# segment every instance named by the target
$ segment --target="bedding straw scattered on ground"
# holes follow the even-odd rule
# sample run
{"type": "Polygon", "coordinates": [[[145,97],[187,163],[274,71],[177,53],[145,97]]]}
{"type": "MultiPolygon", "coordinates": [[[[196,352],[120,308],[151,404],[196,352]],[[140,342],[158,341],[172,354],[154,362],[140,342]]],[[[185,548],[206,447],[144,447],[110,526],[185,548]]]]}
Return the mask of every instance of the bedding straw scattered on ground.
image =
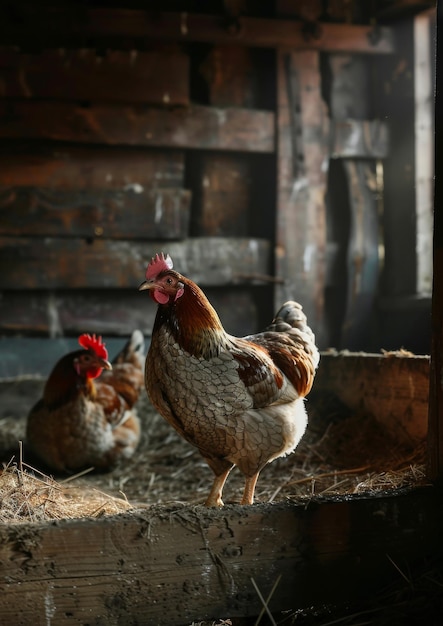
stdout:
{"type": "MultiPolygon", "coordinates": [[[[25,416],[0,418],[0,447],[3,469],[0,473],[0,522],[36,521],[116,514],[143,505],[182,503],[196,505],[204,502],[212,482],[212,473],[197,451],[180,437],[152,408],[146,397],[139,401],[139,412],[143,425],[143,437],[138,451],[130,461],[107,474],[86,473],[75,476],[51,476],[28,451],[24,440],[25,416]],[[15,442],[15,450],[11,448],[11,442],[15,442]]],[[[349,494],[370,494],[425,483],[425,442],[412,449],[400,445],[391,439],[375,420],[364,415],[352,414],[334,398],[313,396],[307,403],[310,421],[305,437],[294,454],[274,461],[263,469],[257,485],[256,498],[257,502],[302,501],[318,496],[340,497],[349,494]]],[[[225,503],[239,503],[244,483],[242,475],[235,468],[226,482],[225,503]]]]}

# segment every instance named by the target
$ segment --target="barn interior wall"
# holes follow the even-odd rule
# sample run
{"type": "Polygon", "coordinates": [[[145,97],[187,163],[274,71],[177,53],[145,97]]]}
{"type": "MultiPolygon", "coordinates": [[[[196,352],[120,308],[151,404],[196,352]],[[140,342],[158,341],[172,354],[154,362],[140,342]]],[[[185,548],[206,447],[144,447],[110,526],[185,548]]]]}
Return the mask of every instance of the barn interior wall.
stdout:
{"type": "MultiPolygon", "coordinates": [[[[430,297],[416,294],[413,17],[408,14],[386,22],[396,37],[393,53],[363,54],[344,49],[298,52],[274,45],[207,42],[159,41],[145,38],[96,36],[49,30],[43,38],[39,18],[23,9],[21,14],[5,13],[0,38],[0,71],[3,87],[0,103],[0,342],[10,364],[2,374],[45,372],[40,359],[33,364],[33,339],[54,342],[60,350],[80,332],[98,332],[117,342],[138,325],[149,339],[155,311],[136,291],[149,257],[160,248],[173,252],[177,268],[201,282],[230,332],[241,335],[254,332],[269,322],[281,297],[301,298],[322,347],[370,351],[405,348],[421,354],[430,352],[430,297]],[[306,178],[310,192],[300,196],[292,208],[284,193],[306,178]],[[16,341],[29,342],[30,359],[15,358],[16,341]],[[301,264],[313,246],[316,274],[306,273],[301,264]],[[319,96],[312,100],[315,75],[319,96]]],[[[322,35],[313,28],[319,19],[346,26],[372,21],[365,12],[346,16],[347,4],[310,3],[294,13],[291,3],[278,2],[273,10],[258,17],[303,20],[305,46],[322,35]]],[[[372,30],[375,46],[380,45],[380,31],[372,30]]],[[[247,2],[239,9],[257,16],[247,2]]],[[[234,28],[241,16],[233,16],[228,29],[234,28]]]]}

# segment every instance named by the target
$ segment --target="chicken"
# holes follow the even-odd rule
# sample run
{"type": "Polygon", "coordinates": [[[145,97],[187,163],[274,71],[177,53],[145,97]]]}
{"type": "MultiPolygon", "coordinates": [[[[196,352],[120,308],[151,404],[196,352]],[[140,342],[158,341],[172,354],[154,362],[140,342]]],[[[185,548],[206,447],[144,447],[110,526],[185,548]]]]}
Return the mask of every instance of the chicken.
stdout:
{"type": "Polygon", "coordinates": [[[148,395],[155,408],[187,441],[196,446],[215,475],[213,485],[206,502],[206,506],[223,506],[222,490],[231,470],[235,465],[246,478],[241,504],[252,504],[259,472],[268,463],[295,450],[306,429],[307,417],[303,399],[311,389],[319,359],[314,337],[299,303],[289,301],[282,306],[270,326],[261,333],[238,339],[225,331],[217,314],[200,288],[191,280],[174,271],[171,258],[162,253],[151,260],[146,270],[146,281],[140,285],[139,290],[147,290],[158,306],[145,368],[145,384],[148,395]]]}
{"type": "Polygon", "coordinates": [[[62,357],[55,365],[45,385],[43,396],[30,411],[27,421],[26,439],[31,451],[51,470],[70,473],[91,467],[101,471],[111,470],[120,460],[128,458],[134,453],[140,438],[140,423],[134,406],[143,387],[145,356],[143,333],[136,329],[126,344],[111,365],[108,360],[107,350],[100,337],[84,334],[79,337],[79,343],[83,349],[72,352],[62,357]]]}

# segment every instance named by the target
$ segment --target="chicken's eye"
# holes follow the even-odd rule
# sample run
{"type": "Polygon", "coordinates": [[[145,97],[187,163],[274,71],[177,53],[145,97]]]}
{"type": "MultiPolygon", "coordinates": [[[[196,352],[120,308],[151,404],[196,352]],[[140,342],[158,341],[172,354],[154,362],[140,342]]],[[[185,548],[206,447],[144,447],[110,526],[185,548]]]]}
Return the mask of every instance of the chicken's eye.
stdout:
{"type": "Polygon", "coordinates": [[[167,283],[167,284],[171,285],[173,283],[173,279],[169,277],[169,279],[168,277],[166,281],[167,283]]]}

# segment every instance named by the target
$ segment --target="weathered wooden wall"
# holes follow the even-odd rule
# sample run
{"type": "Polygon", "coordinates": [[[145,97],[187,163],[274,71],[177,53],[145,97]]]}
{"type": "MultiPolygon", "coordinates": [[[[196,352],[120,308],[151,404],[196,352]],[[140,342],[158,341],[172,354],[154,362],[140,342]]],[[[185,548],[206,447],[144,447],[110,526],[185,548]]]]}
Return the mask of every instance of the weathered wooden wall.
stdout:
{"type": "Polygon", "coordinates": [[[232,306],[235,285],[250,284],[254,276],[269,276],[272,266],[272,242],[263,229],[250,228],[252,196],[259,204],[254,208],[265,212],[253,194],[249,162],[245,160],[243,153],[272,154],[274,150],[273,112],[241,107],[251,102],[237,98],[238,106],[220,108],[190,103],[190,54],[175,46],[158,46],[152,51],[116,50],[100,54],[96,49],[39,49],[37,52],[18,51],[10,47],[0,53],[0,74],[2,79],[0,135],[4,142],[0,153],[0,269],[3,306],[0,311],[0,328],[5,332],[48,333],[52,337],[85,331],[126,335],[135,324],[149,335],[154,315],[145,299],[135,293],[151,255],[163,248],[171,253],[179,271],[188,272],[206,288],[224,285],[225,294],[214,298],[226,327],[240,335],[254,330],[259,323],[254,288],[239,295],[244,308],[251,313],[249,325],[238,319],[238,307],[232,306]]]}
{"type": "Polygon", "coordinates": [[[0,335],[19,334],[57,337],[85,331],[125,335],[137,324],[149,336],[153,317],[152,307],[135,293],[151,254],[161,249],[173,253],[176,267],[209,289],[223,321],[232,334],[252,333],[268,322],[283,299],[294,298],[302,302],[321,348],[379,349],[404,347],[424,352],[429,334],[423,323],[419,335],[409,330],[425,317],[430,298],[408,311],[415,294],[415,257],[404,252],[412,247],[416,230],[404,216],[414,214],[409,169],[412,140],[403,151],[403,130],[411,121],[410,73],[397,70],[411,65],[412,28],[398,34],[393,25],[372,27],[370,10],[335,1],[325,13],[322,3],[294,4],[279,0],[271,12],[265,6],[246,16],[242,2],[232,4],[224,22],[218,15],[166,12],[149,15],[137,9],[52,7],[37,12],[28,4],[0,13],[0,335]],[[385,321],[386,303],[390,312],[399,305],[405,322],[385,321]],[[384,215],[385,266],[379,260],[381,211],[384,215]],[[232,304],[237,299],[250,316],[250,325],[232,304]],[[397,116],[397,103],[407,102],[403,119],[397,116]],[[404,177],[398,190],[397,173],[404,177]]]}

